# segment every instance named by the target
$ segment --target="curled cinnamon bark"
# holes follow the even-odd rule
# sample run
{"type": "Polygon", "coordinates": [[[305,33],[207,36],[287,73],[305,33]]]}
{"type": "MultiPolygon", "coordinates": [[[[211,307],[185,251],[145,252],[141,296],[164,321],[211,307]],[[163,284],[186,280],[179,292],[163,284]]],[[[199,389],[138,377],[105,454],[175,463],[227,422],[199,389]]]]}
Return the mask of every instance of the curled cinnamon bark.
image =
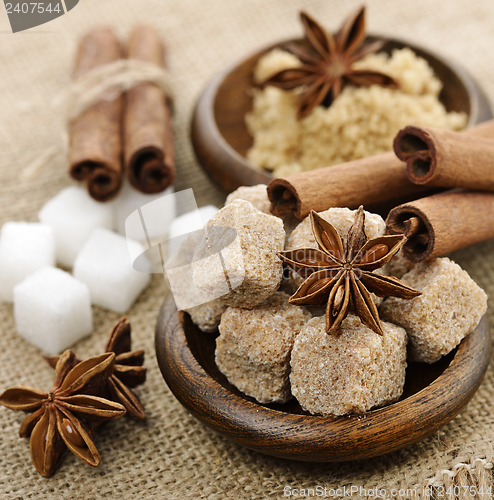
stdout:
{"type": "Polygon", "coordinates": [[[413,262],[417,262],[431,258],[445,255],[451,252],[494,237],[494,193],[458,191],[454,190],[441,193],[413,201],[396,207],[389,212],[386,222],[388,232],[392,234],[405,234],[408,238],[402,250],[404,257],[413,262]]]}
{"type": "MultiPolygon", "coordinates": [[[[149,82],[144,82],[130,89],[126,95],[126,104],[124,120],[124,162],[127,176],[130,182],[139,190],[146,193],[154,193],[163,191],[174,181],[175,175],[173,140],[170,109],[168,99],[156,84],[149,82]]],[[[131,33],[128,48],[128,58],[151,63],[164,68],[164,48],[154,28],[147,26],[140,26],[131,33]]]]}
{"type": "Polygon", "coordinates": [[[474,137],[456,132],[425,127],[407,126],[398,133],[394,141],[394,150],[398,158],[406,163],[406,174],[409,180],[416,184],[432,186],[484,190],[494,190],[494,170],[492,166],[494,162],[494,132],[491,139],[482,137],[474,137]]]}
{"type": "Polygon", "coordinates": [[[428,193],[428,188],[418,186],[410,182],[406,176],[403,164],[392,152],[389,152],[333,166],[275,179],[269,183],[267,190],[271,205],[272,213],[279,216],[286,214],[292,214],[301,220],[313,210],[319,212],[331,207],[344,206],[351,208],[355,208],[361,205],[375,204],[394,199],[401,201],[406,197],[410,198],[419,197],[428,193]]]}
{"type": "MultiPolygon", "coordinates": [[[[392,152],[388,152],[370,157],[289,176],[273,179],[269,184],[267,190],[272,213],[276,215],[292,214],[299,219],[306,217],[312,209],[318,212],[332,207],[343,206],[355,208],[362,204],[366,206],[396,200],[395,205],[404,201],[424,196],[429,193],[430,186],[420,186],[413,183],[408,179],[403,162],[392,152]]],[[[494,119],[460,133],[470,138],[487,137],[494,137],[494,119]]]]}
{"type": "MultiPolygon", "coordinates": [[[[69,156],[70,174],[75,180],[86,181],[88,190],[91,196],[99,201],[106,201],[114,197],[120,189],[122,173],[121,148],[121,116],[123,99],[118,91],[110,91],[100,101],[83,112],[69,124],[70,147],[69,156]]],[[[85,35],[79,44],[73,77],[75,81],[84,76],[94,68],[116,61],[122,57],[122,48],[120,42],[109,28],[98,28],[85,35]]]]}

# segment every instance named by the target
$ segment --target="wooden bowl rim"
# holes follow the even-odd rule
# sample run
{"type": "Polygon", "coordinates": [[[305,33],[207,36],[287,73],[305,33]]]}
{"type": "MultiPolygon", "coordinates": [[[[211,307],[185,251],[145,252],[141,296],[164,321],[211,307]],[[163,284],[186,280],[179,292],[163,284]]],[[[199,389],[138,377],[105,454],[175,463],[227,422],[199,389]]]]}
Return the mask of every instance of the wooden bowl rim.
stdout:
{"type": "MultiPolygon", "coordinates": [[[[268,44],[226,66],[211,79],[199,96],[193,111],[191,126],[191,139],[198,162],[208,175],[211,175],[207,157],[203,155],[202,151],[209,141],[213,141],[222,152],[222,161],[229,161],[247,169],[256,181],[260,180],[267,183],[275,177],[268,171],[252,164],[229,144],[219,129],[215,116],[215,104],[218,97],[218,92],[225,79],[244,63],[253,58],[258,58],[272,49],[288,42],[299,41],[303,37],[293,37],[268,44]]],[[[376,33],[368,34],[368,39],[377,39],[407,47],[427,58],[434,59],[451,70],[462,84],[469,98],[470,111],[467,128],[493,117],[489,100],[483,91],[468,71],[455,61],[421,45],[401,38],[387,36],[376,33]]]]}
{"type": "Polygon", "coordinates": [[[282,458],[311,461],[341,461],[375,457],[408,446],[432,434],[457,415],[468,402],[479,387],[490,360],[491,342],[485,315],[476,327],[460,344],[449,366],[429,385],[405,399],[360,415],[350,415],[339,417],[328,417],[287,413],[258,404],[238,396],[215,380],[199,363],[189,348],[183,325],[184,313],[177,311],[172,295],[168,294],[161,308],[157,324],[155,342],[158,363],[166,383],[182,405],[200,421],[236,442],[251,449],[282,458]],[[448,385],[456,389],[454,393],[443,394],[440,389],[447,389],[448,385]],[[359,449],[348,449],[344,443],[359,443],[359,449]],[[257,425],[246,425],[254,412],[257,425]],[[414,409],[424,409],[422,413],[414,413],[414,409]],[[431,412],[431,408],[440,409],[437,413],[431,412]]]}

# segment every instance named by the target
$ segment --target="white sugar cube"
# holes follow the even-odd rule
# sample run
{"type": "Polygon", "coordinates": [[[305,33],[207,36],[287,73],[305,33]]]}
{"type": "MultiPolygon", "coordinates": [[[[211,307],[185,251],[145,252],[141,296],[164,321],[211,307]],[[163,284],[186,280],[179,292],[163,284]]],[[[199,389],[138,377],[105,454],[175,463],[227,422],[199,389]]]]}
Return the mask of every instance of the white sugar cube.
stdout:
{"type": "Polygon", "coordinates": [[[64,271],[51,267],[46,267],[33,273],[14,288],[14,314],[17,331],[19,335],[45,352],[51,354],[59,353],[89,334],[92,330],[92,314],[89,290],[86,286],[64,271]]]}
{"type": "Polygon", "coordinates": [[[155,240],[162,240],[167,236],[171,222],[175,215],[175,200],[173,194],[173,185],[162,192],[153,194],[146,194],[139,191],[132,187],[129,182],[124,182],[121,190],[114,203],[115,223],[115,227],[117,232],[132,239],[140,241],[144,241],[148,239],[155,240]]]}
{"type": "Polygon", "coordinates": [[[218,208],[212,205],[208,205],[191,210],[175,218],[170,226],[168,245],[168,251],[170,256],[173,256],[179,249],[182,242],[186,239],[188,235],[204,228],[204,227],[208,222],[219,210],[218,208]]]}
{"type": "Polygon", "coordinates": [[[6,301],[13,301],[13,288],[25,278],[37,270],[47,266],[55,266],[55,247],[54,234],[52,228],[44,224],[20,222],[7,222],[2,228],[0,238],[0,297],[6,301]]]}
{"type": "Polygon", "coordinates": [[[72,267],[77,255],[95,229],[100,228],[112,229],[114,220],[113,207],[111,202],[100,203],[91,198],[85,189],[78,187],[69,187],[64,189],[44,205],[39,213],[39,220],[43,223],[50,225],[54,229],[56,245],[56,256],[59,263],[68,267],[72,267]]]}
{"type": "Polygon", "coordinates": [[[75,277],[87,285],[90,291],[92,304],[120,313],[125,313],[130,307],[149,282],[150,265],[148,265],[147,272],[140,272],[145,269],[146,256],[142,256],[145,250],[141,244],[108,230],[102,229],[96,229],[79,254],[74,264],[73,273],[75,277]],[[133,262],[139,256],[140,271],[134,269],[133,262]]]}
{"type": "Polygon", "coordinates": [[[181,235],[191,233],[203,228],[212,217],[219,211],[218,208],[212,205],[206,205],[190,212],[182,214],[174,219],[170,228],[170,239],[181,235]]]}

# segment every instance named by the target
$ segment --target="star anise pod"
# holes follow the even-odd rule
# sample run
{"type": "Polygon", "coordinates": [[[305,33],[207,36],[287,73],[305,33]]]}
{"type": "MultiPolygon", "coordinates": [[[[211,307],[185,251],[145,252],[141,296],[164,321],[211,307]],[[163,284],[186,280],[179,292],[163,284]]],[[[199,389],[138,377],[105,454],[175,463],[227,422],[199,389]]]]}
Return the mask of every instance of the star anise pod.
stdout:
{"type": "Polygon", "coordinates": [[[388,262],[400,249],[406,241],[405,235],[393,235],[383,236],[368,240],[365,231],[365,214],[361,205],[356,213],[354,223],[349,229],[345,249],[340,236],[334,227],[314,211],[310,213],[312,230],[319,249],[304,248],[278,253],[279,257],[290,267],[300,274],[305,280],[290,298],[288,302],[298,305],[322,305],[326,302],[326,330],[328,334],[338,334],[341,323],[348,313],[351,302],[356,313],[364,324],[378,334],[383,334],[377,308],[369,292],[381,297],[392,296],[408,300],[422,294],[396,278],[385,276],[373,272],[388,262]]]}
{"type": "MultiPolygon", "coordinates": [[[[105,381],[105,390],[104,394],[111,399],[120,403],[126,408],[128,416],[137,419],[146,419],[144,409],[139,399],[130,389],[145,382],[146,378],[146,368],[142,366],[144,361],[144,350],[131,351],[131,327],[126,317],[119,320],[114,327],[105,348],[105,353],[113,352],[115,355],[115,360],[111,374],[105,381]]],[[[58,356],[46,356],[45,358],[53,368],[58,360],[58,356]]]]}
{"type": "Polygon", "coordinates": [[[108,378],[107,387],[113,399],[120,402],[127,410],[127,414],[131,417],[138,419],[146,419],[144,409],[139,399],[130,389],[145,382],[146,378],[146,368],[142,366],[144,361],[144,350],[131,351],[131,329],[130,324],[126,318],[122,318],[114,327],[105,348],[105,352],[114,352],[116,357],[112,375],[108,378]]]}
{"type": "Polygon", "coordinates": [[[299,58],[302,65],[280,71],[264,81],[261,85],[272,85],[288,91],[302,86],[302,91],[299,97],[297,115],[299,119],[308,115],[317,105],[322,104],[328,106],[338,97],[346,83],[358,86],[369,86],[375,84],[391,88],[397,88],[397,82],[388,75],[375,71],[354,69],[353,64],[368,54],[378,51],[383,45],[383,41],[375,41],[365,44],[365,7],[362,6],[345,20],[342,26],[335,35],[328,32],[308,14],[302,11],[300,15],[305,34],[305,45],[287,44],[285,48],[299,58]]]}
{"type": "Polygon", "coordinates": [[[30,437],[30,451],[33,464],[38,472],[44,476],[49,476],[53,474],[63,454],[67,448],[85,463],[96,467],[100,462],[100,456],[95,446],[88,424],[92,419],[111,419],[123,416],[126,411],[122,405],[100,397],[103,383],[112,369],[115,357],[114,353],[108,353],[77,363],[74,352],[67,350],[60,357],[55,368],[54,384],[51,389],[47,392],[21,385],[6,390],[0,397],[0,403],[11,409],[32,412],[22,422],[19,432],[20,437],[30,437]]]}

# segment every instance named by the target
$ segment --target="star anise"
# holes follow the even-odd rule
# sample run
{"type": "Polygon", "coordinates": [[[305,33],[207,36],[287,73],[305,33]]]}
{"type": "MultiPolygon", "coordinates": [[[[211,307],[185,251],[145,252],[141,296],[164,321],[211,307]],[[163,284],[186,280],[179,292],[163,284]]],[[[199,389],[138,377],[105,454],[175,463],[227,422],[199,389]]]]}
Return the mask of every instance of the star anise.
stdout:
{"type": "Polygon", "coordinates": [[[305,280],[288,302],[298,305],[322,305],[326,302],[326,330],[328,334],[338,334],[340,324],[347,315],[351,303],[356,313],[364,324],[378,334],[383,334],[377,308],[369,292],[381,297],[390,296],[408,299],[418,296],[422,293],[410,287],[396,278],[381,275],[373,272],[388,262],[400,249],[406,241],[405,235],[393,235],[383,236],[368,240],[365,231],[365,214],[361,205],[356,213],[354,223],[349,229],[345,249],[340,236],[334,227],[314,211],[310,213],[312,230],[319,249],[304,248],[278,253],[279,257],[290,267],[300,274],[305,280]]]}
{"type": "Polygon", "coordinates": [[[365,44],[365,7],[363,6],[348,17],[335,35],[328,32],[310,16],[302,11],[300,15],[305,33],[305,45],[288,44],[284,47],[299,58],[302,65],[280,71],[263,82],[262,85],[272,85],[288,91],[302,86],[302,91],[299,97],[297,115],[299,119],[308,115],[317,105],[322,104],[329,106],[338,96],[347,83],[357,86],[369,86],[375,84],[391,88],[397,88],[397,82],[388,75],[375,71],[354,69],[353,64],[367,55],[377,51],[383,46],[384,42],[378,40],[365,44]]]}
{"type": "Polygon", "coordinates": [[[114,327],[105,348],[105,352],[114,352],[116,357],[112,375],[108,378],[107,387],[113,399],[120,402],[127,410],[127,414],[131,417],[138,419],[146,419],[144,409],[139,399],[130,389],[135,387],[145,382],[146,378],[146,368],[142,366],[144,361],[144,350],[131,351],[131,329],[130,324],[126,318],[122,318],[114,327]]]}
{"type": "MultiPolygon", "coordinates": [[[[113,328],[105,348],[105,353],[115,353],[115,361],[111,375],[105,380],[105,396],[120,403],[126,408],[128,416],[137,419],[146,419],[144,409],[139,399],[130,389],[145,382],[146,378],[146,368],[142,366],[144,361],[144,350],[131,351],[131,326],[127,319],[128,318],[122,317],[113,328]]],[[[53,368],[58,360],[58,356],[46,356],[45,358],[53,368]]]]}
{"type": "Polygon", "coordinates": [[[77,363],[74,352],[66,350],[60,357],[56,365],[53,387],[47,392],[21,385],[6,390],[0,397],[0,403],[11,409],[32,412],[22,423],[19,432],[20,437],[30,437],[30,447],[32,462],[38,472],[44,476],[49,476],[53,474],[63,454],[67,448],[85,463],[96,467],[100,462],[100,456],[94,444],[88,423],[93,419],[110,419],[123,416],[126,411],[122,405],[100,397],[103,383],[112,369],[115,357],[114,353],[108,353],[77,363]]]}

